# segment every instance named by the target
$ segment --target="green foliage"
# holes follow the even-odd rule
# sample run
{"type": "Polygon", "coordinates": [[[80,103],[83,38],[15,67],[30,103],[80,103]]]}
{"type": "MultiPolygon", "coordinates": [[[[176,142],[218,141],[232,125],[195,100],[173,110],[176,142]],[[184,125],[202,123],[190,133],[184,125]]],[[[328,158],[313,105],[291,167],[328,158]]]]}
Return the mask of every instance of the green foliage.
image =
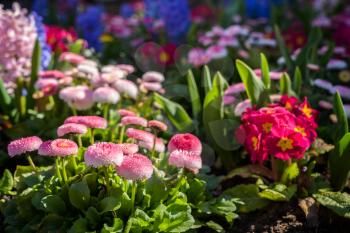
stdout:
{"type": "MultiPolygon", "coordinates": [[[[333,135],[335,136],[334,141],[336,142],[341,138],[347,133],[348,133],[349,128],[348,125],[348,121],[347,117],[343,104],[340,94],[337,92],[336,91],[333,102],[333,109],[337,117],[337,122],[335,132],[333,135]]],[[[331,127],[334,128],[334,126],[331,127]]]]}
{"type": "Polygon", "coordinates": [[[275,27],[275,32],[277,43],[282,54],[284,59],[285,59],[286,63],[287,66],[289,70],[292,70],[293,62],[291,58],[290,54],[286,46],[282,35],[278,26],[276,24],[275,27]]]}
{"type": "Polygon", "coordinates": [[[3,173],[3,175],[0,181],[0,194],[3,195],[9,194],[13,194],[12,190],[14,186],[14,181],[13,177],[11,173],[8,169],[5,169],[3,173]]]}
{"type": "Polygon", "coordinates": [[[293,87],[294,91],[295,89],[296,95],[300,96],[301,92],[302,82],[302,74],[299,67],[296,67],[294,74],[293,85],[292,83],[293,87]]]}
{"type": "Polygon", "coordinates": [[[286,168],[283,172],[281,179],[281,182],[284,184],[286,184],[291,181],[297,178],[299,174],[299,170],[298,165],[297,163],[292,163],[291,165],[286,168]]]}
{"type": "Polygon", "coordinates": [[[202,71],[202,81],[205,92],[206,93],[208,93],[212,88],[212,82],[211,75],[209,67],[205,65],[202,71]]]}
{"type": "Polygon", "coordinates": [[[27,100],[28,106],[29,108],[33,108],[34,106],[34,101],[32,97],[32,96],[34,92],[34,87],[36,80],[37,82],[39,71],[40,71],[41,57],[41,49],[40,42],[37,40],[36,40],[32,56],[31,68],[30,81],[28,89],[27,100]]]}
{"type": "Polygon", "coordinates": [[[292,198],[295,193],[297,189],[296,185],[293,185],[289,187],[283,184],[274,184],[273,186],[265,189],[261,192],[259,194],[260,197],[273,201],[288,201],[292,198]]]}
{"type": "Polygon", "coordinates": [[[347,218],[350,218],[350,194],[346,193],[336,192],[331,192],[327,191],[329,192],[321,192],[313,195],[320,204],[324,206],[333,211],[340,216],[347,218]]]}
{"type": "Polygon", "coordinates": [[[282,95],[295,96],[297,96],[296,95],[292,89],[292,85],[291,80],[288,74],[284,72],[280,80],[280,92],[282,95]]]}
{"type": "Polygon", "coordinates": [[[261,62],[262,80],[263,84],[264,82],[265,89],[267,89],[269,90],[271,85],[270,72],[269,65],[266,57],[262,52],[260,55],[261,62]]]}
{"type": "Polygon", "coordinates": [[[192,114],[194,118],[198,120],[200,116],[201,112],[201,102],[197,86],[196,81],[193,75],[192,71],[189,70],[187,76],[187,81],[189,93],[191,99],[192,109],[192,114]]]}

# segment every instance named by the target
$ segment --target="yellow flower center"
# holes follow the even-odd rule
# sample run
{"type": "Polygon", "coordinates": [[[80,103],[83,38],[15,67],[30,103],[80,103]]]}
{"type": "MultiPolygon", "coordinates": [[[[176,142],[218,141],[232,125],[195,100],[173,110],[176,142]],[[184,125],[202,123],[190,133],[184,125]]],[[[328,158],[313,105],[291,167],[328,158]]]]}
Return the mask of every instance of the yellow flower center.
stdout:
{"type": "Polygon", "coordinates": [[[339,78],[342,82],[349,82],[350,80],[350,72],[346,70],[341,72],[340,71],[339,78]]]}
{"type": "Polygon", "coordinates": [[[286,150],[293,149],[293,144],[292,146],[293,140],[285,137],[284,137],[282,138],[281,138],[277,144],[278,148],[279,146],[284,153],[286,150]]]}
{"type": "Polygon", "coordinates": [[[169,55],[165,52],[161,52],[159,56],[161,62],[164,63],[168,62],[169,59],[169,55]]]}
{"type": "Polygon", "coordinates": [[[251,139],[253,145],[253,149],[256,151],[258,148],[258,138],[255,136],[254,135],[251,139]]]}
{"type": "Polygon", "coordinates": [[[285,108],[290,111],[291,109],[292,111],[292,106],[288,101],[285,105],[285,108]]]}
{"type": "Polygon", "coordinates": [[[296,41],[297,45],[302,45],[304,42],[305,41],[303,37],[302,36],[298,36],[300,37],[297,37],[296,41]]]}
{"type": "Polygon", "coordinates": [[[72,145],[68,142],[62,141],[57,143],[57,147],[62,148],[70,148],[72,145]]]}
{"type": "Polygon", "coordinates": [[[299,133],[303,135],[302,136],[306,137],[304,136],[306,136],[305,128],[301,127],[297,126],[299,127],[294,128],[294,131],[299,133]]]}
{"type": "Polygon", "coordinates": [[[104,34],[100,36],[100,41],[106,43],[113,41],[113,37],[111,35],[107,34],[104,34]]]}
{"type": "Polygon", "coordinates": [[[306,105],[304,105],[302,111],[309,119],[312,115],[312,109],[310,108],[306,105]]]}
{"type": "Polygon", "coordinates": [[[268,122],[267,122],[262,125],[263,129],[265,132],[265,133],[269,133],[270,132],[273,125],[272,123],[268,122]]]}

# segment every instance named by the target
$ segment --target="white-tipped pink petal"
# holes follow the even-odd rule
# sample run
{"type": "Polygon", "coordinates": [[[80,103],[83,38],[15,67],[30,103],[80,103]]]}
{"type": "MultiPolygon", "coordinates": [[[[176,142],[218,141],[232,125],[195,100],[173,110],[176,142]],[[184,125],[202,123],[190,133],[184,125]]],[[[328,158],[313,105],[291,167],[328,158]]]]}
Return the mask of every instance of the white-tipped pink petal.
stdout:
{"type": "Polygon", "coordinates": [[[162,87],[161,83],[155,82],[145,82],[143,81],[140,86],[141,89],[144,89],[148,91],[153,91],[157,92],[161,91],[162,87]]]}
{"type": "Polygon", "coordinates": [[[185,134],[177,134],[173,136],[170,140],[168,145],[168,149],[169,153],[170,153],[176,150],[177,151],[183,151],[189,154],[195,155],[199,156],[201,154],[202,150],[202,145],[200,141],[197,137],[192,134],[187,133],[185,134]]]}
{"type": "Polygon", "coordinates": [[[66,123],[68,124],[64,124],[57,128],[57,134],[60,138],[61,137],[67,134],[86,134],[88,130],[87,126],[82,124],[72,123],[66,123]]]}
{"type": "Polygon", "coordinates": [[[77,144],[73,141],[66,139],[57,139],[52,141],[51,141],[50,145],[51,149],[51,155],[54,156],[58,156],[63,157],[71,155],[74,155],[78,153],[78,148],[77,144]]]}
{"type": "Polygon", "coordinates": [[[118,144],[103,142],[99,143],[97,143],[89,146],[86,151],[84,155],[84,160],[86,164],[86,165],[94,167],[107,166],[112,165],[116,166],[121,164],[123,160],[123,153],[122,149],[118,144]]]}
{"type": "Polygon", "coordinates": [[[104,118],[97,116],[70,116],[72,117],[68,117],[64,122],[64,124],[71,123],[82,124],[90,128],[98,128],[103,129],[107,128],[107,122],[104,118]]]}
{"type": "Polygon", "coordinates": [[[151,160],[150,160],[145,156],[141,154],[132,154],[134,155],[125,156],[123,161],[121,165],[116,168],[118,174],[128,180],[132,180],[134,181],[139,180],[143,180],[148,179],[152,176],[153,172],[153,166],[151,160]]]}
{"type": "Polygon", "coordinates": [[[66,102],[69,106],[78,110],[86,110],[92,107],[94,103],[93,100],[93,92],[88,88],[90,87],[85,86],[81,85],[83,86],[75,86],[67,87],[61,90],[59,94],[59,97],[66,102]]]}
{"type": "Polygon", "coordinates": [[[148,127],[158,129],[156,130],[162,131],[166,131],[168,127],[167,126],[166,124],[160,121],[156,120],[150,120],[148,123],[148,127]]]}
{"type": "Polygon", "coordinates": [[[147,127],[147,120],[144,118],[136,116],[126,116],[121,119],[121,124],[125,126],[126,125],[138,125],[143,127],[147,127]]]}
{"type": "Polygon", "coordinates": [[[32,137],[27,137],[11,141],[7,148],[8,149],[8,153],[10,157],[13,157],[17,155],[23,154],[27,152],[31,152],[37,150],[39,150],[38,149],[42,143],[42,141],[39,137],[35,136],[30,136],[32,137]]]}
{"type": "Polygon", "coordinates": [[[175,166],[179,168],[186,168],[190,170],[195,173],[197,173],[200,168],[201,170],[202,166],[202,160],[200,156],[193,154],[189,153],[188,151],[176,150],[170,153],[168,161],[169,165],[171,165],[175,166]]]}

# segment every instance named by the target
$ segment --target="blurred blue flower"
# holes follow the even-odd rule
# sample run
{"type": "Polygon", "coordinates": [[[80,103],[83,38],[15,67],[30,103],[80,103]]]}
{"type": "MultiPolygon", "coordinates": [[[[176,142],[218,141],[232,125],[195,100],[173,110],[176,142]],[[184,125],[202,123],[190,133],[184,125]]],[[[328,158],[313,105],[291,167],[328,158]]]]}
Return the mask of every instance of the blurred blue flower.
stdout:
{"type": "Polygon", "coordinates": [[[129,18],[135,13],[134,9],[130,3],[123,3],[120,8],[119,13],[122,17],[127,18],[129,18]]]}
{"type": "Polygon", "coordinates": [[[104,12],[104,8],[103,7],[99,5],[94,5],[96,6],[88,6],[84,12],[78,13],[78,15],[76,21],[76,26],[78,31],[81,35],[88,43],[89,46],[95,48],[97,52],[98,50],[99,52],[102,48],[102,44],[100,40],[100,36],[101,36],[104,30],[104,28],[102,22],[102,16],[104,12]]]}
{"type": "Polygon", "coordinates": [[[285,0],[247,0],[245,1],[246,13],[249,18],[269,18],[271,13],[271,9],[272,5],[281,5],[285,3],[285,0]]]}
{"type": "Polygon", "coordinates": [[[188,0],[161,0],[163,1],[155,0],[145,0],[146,16],[158,19],[162,19],[164,21],[167,34],[171,42],[177,43],[181,42],[185,38],[188,31],[191,25],[189,3],[188,5],[188,0]]]}
{"type": "Polygon", "coordinates": [[[48,16],[49,10],[49,4],[48,0],[34,0],[32,4],[32,11],[36,12],[39,15],[45,18],[48,16]]]}
{"type": "Polygon", "coordinates": [[[32,13],[32,14],[34,18],[36,28],[38,37],[37,37],[40,43],[41,49],[41,70],[43,70],[47,69],[50,63],[51,59],[51,49],[47,43],[46,40],[46,33],[44,25],[42,21],[42,17],[40,16],[35,12],[32,13]]]}

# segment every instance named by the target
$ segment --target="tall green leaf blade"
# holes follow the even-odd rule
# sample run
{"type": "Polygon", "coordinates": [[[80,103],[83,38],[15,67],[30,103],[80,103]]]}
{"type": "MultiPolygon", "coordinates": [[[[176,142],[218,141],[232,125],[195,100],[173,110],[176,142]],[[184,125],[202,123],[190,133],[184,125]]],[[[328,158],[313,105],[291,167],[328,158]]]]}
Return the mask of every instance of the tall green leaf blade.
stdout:
{"type": "Polygon", "coordinates": [[[335,134],[335,142],[336,142],[341,138],[342,138],[344,134],[345,134],[349,131],[347,115],[346,114],[343,104],[340,94],[337,91],[334,97],[333,104],[334,111],[337,117],[337,130],[335,134]]]}
{"type": "Polygon", "coordinates": [[[31,67],[30,81],[28,89],[27,100],[28,105],[29,107],[33,107],[34,105],[34,101],[32,97],[32,96],[34,92],[34,86],[38,78],[38,74],[40,70],[41,60],[41,48],[39,40],[36,40],[32,56],[31,67]]]}
{"type": "Polygon", "coordinates": [[[197,86],[194,76],[191,70],[189,70],[187,75],[187,79],[189,94],[191,99],[192,109],[192,113],[194,118],[198,120],[200,116],[201,110],[201,102],[197,86]]]}
{"type": "Polygon", "coordinates": [[[194,127],[193,122],[189,115],[188,114],[182,106],[158,94],[155,93],[154,96],[156,103],[158,103],[163,111],[164,111],[169,119],[172,123],[177,129],[178,130],[182,132],[190,132],[192,131],[194,127]]]}
{"type": "Polygon", "coordinates": [[[257,77],[252,69],[242,61],[240,60],[236,60],[236,65],[241,78],[243,82],[248,96],[251,101],[252,105],[256,105],[258,102],[261,94],[264,90],[264,85],[261,80],[257,77]]]}
{"type": "Polygon", "coordinates": [[[281,52],[284,58],[288,69],[291,70],[292,70],[293,66],[293,62],[290,55],[288,50],[286,46],[282,35],[278,26],[276,24],[275,26],[275,33],[278,45],[281,52]]]}
{"type": "Polygon", "coordinates": [[[302,75],[299,67],[296,67],[294,74],[293,84],[293,88],[298,96],[299,96],[301,92],[302,80],[302,75]]]}
{"type": "Polygon", "coordinates": [[[208,93],[212,88],[212,82],[210,70],[208,66],[206,65],[205,65],[202,72],[202,81],[205,92],[206,93],[208,93]]]}
{"type": "Polygon", "coordinates": [[[280,80],[280,93],[283,95],[295,96],[296,95],[292,89],[292,86],[290,78],[288,74],[287,73],[283,73],[283,74],[280,80]]]}
{"type": "Polygon", "coordinates": [[[11,98],[8,93],[4,85],[4,83],[2,79],[0,77],[0,107],[3,112],[7,112],[6,111],[8,107],[11,103],[11,98]]]}
{"type": "Polygon", "coordinates": [[[270,74],[269,65],[266,57],[262,52],[260,55],[261,63],[262,79],[263,82],[266,89],[270,89],[271,80],[270,78],[270,74]]]}

